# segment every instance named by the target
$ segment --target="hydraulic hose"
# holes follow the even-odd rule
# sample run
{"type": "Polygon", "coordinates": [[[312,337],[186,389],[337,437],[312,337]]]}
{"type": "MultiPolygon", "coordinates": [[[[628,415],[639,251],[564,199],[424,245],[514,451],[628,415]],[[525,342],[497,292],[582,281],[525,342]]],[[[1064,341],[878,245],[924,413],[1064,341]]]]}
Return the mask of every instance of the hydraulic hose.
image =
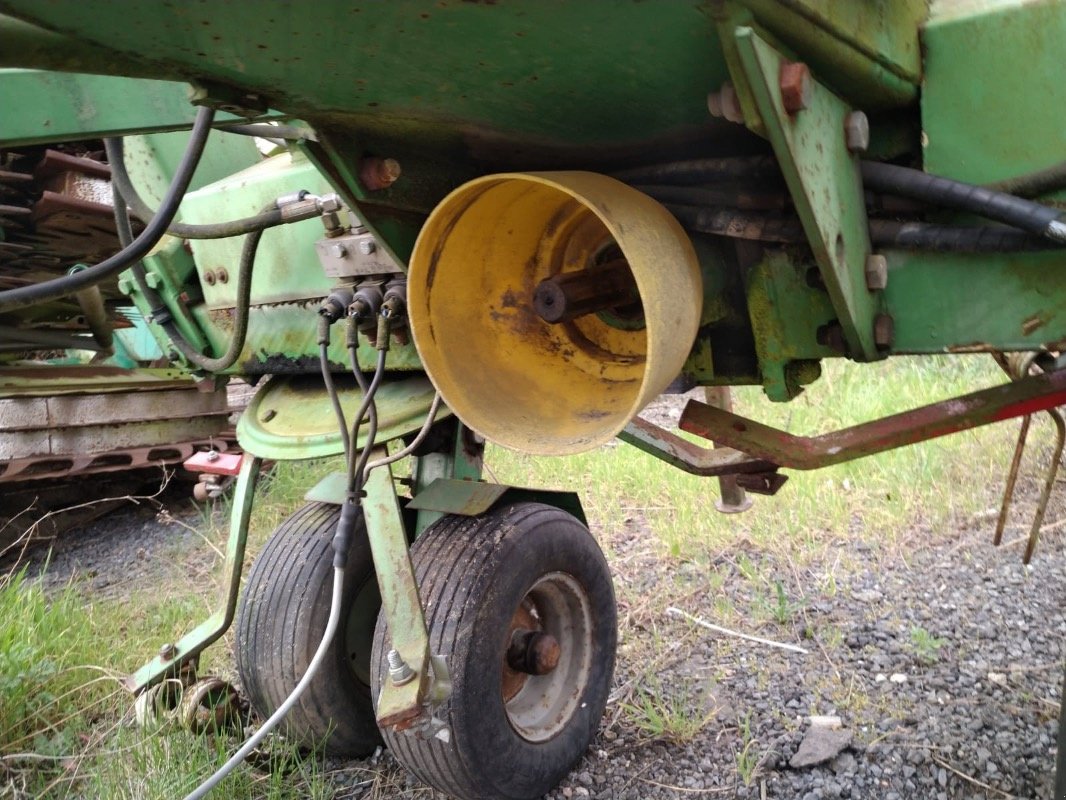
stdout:
{"type": "Polygon", "coordinates": [[[160,324],[181,354],[191,362],[209,372],[217,372],[228,368],[235,363],[244,347],[247,336],[250,310],[250,300],[255,259],[264,230],[260,229],[248,234],[243,245],[238,270],[233,335],[224,354],[216,358],[207,357],[198,352],[183,336],[175,323],[171,320],[160,324]]]}
{"type": "Polygon", "coordinates": [[[865,187],[926,202],[939,206],[976,214],[1055,241],[1066,242],[1066,223],[1060,221],[1060,211],[1022,198],[930,174],[915,169],[879,162],[862,161],[860,167],[865,187]]]}
{"type": "MultiPolygon", "coordinates": [[[[904,222],[872,219],[867,223],[873,247],[919,251],[977,253],[1044,251],[1062,248],[1060,243],[1008,227],[990,226],[956,227],[917,222],[904,222]]],[[[757,241],[790,244],[807,243],[807,237],[798,218],[735,211],[731,209],[697,208],[667,203],[665,207],[690,231],[719,236],[757,241]]]]}
{"type": "MultiPolygon", "coordinates": [[[[284,718],[305,692],[327,655],[340,624],[347,554],[359,514],[360,500],[357,491],[343,507],[337,529],[333,540],[334,556],[333,586],[329,617],[321,640],[304,674],[288,697],[247,741],[213,774],[192,792],[186,796],[184,800],[202,800],[243,761],[284,718]]],[[[373,396],[384,374],[386,349],[381,349],[379,355],[376,370],[357,416],[357,421],[373,401],[373,396]]],[[[328,372],[328,344],[320,349],[320,366],[324,372],[328,372]]],[[[373,448],[375,431],[371,430],[364,449],[368,452],[373,448]]]]}
{"type": "Polygon", "coordinates": [[[244,760],[283,719],[304,693],[327,655],[340,623],[345,573],[344,566],[334,567],[333,589],[329,617],[321,640],[303,676],[291,693],[278,708],[229,760],[192,792],[186,796],[184,800],[202,800],[244,760]]]}
{"type": "Polygon", "coordinates": [[[384,374],[384,369],[387,353],[387,349],[379,349],[375,372],[353,421],[351,438],[352,444],[352,455],[348,464],[348,492],[358,498],[363,480],[363,476],[377,432],[377,417],[374,399],[384,374]],[[370,407],[375,410],[369,415],[367,441],[360,453],[357,461],[354,456],[358,443],[358,431],[363,417],[370,407]]]}
{"type": "Polygon", "coordinates": [[[689,185],[705,183],[772,178],[780,179],[780,168],[776,159],[770,155],[743,157],[709,158],[688,160],[651,165],[629,169],[614,173],[615,178],[626,183],[689,185]]]}
{"type": "Polygon", "coordinates": [[[374,469],[394,463],[406,457],[415,451],[424,440],[432,426],[442,401],[440,393],[436,392],[422,427],[413,440],[401,450],[387,457],[367,463],[364,476],[374,469]]]}
{"type": "Polygon", "coordinates": [[[79,290],[94,286],[113,277],[147,254],[167,231],[187,190],[203,151],[214,115],[213,109],[201,108],[197,114],[187,147],[161,204],[159,211],[133,241],[114,255],[85,270],[46,281],[0,292],[0,313],[63,298],[79,290]]]}
{"type": "Polygon", "coordinates": [[[1020,176],[1006,179],[985,185],[986,189],[1006,193],[1020,197],[1030,198],[1060,190],[1066,188],[1066,162],[1060,162],[1050,167],[1020,176]]]}
{"type": "MultiPolygon", "coordinates": [[[[184,239],[205,239],[228,238],[263,230],[283,224],[287,221],[278,207],[271,206],[254,216],[215,224],[187,224],[171,220],[167,227],[167,232],[184,239]]],[[[136,216],[147,223],[154,220],[159,212],[153,212],[136,190],[125,167],[123,142],[121,138],[107,138],[104,144],[110,166],[112,181],[136,216]]]]}

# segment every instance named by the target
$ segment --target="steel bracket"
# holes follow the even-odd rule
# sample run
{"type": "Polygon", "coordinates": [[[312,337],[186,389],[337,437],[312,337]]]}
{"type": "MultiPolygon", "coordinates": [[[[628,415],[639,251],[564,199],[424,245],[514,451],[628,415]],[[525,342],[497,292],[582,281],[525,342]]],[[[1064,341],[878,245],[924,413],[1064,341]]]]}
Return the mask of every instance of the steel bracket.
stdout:
{"type": "Polygon", "coordinates": [[[731,447],[704,448],[637,416],[618,435],[619,439],[668,464],[687,473],[703,477],[709,477],[750,473],[764,473],[776,469],[776,465],[770,461],[756,458],[731,447]]]}
{"type": "Polygon", "coordinates": [[[417,494],[407,507],[412,509],[467,516],[476,516],[484,513],[500,503],[523,502],[539,502],[556,507],[570,514],[587,526],[587,520],[578,495],[574,492],[533,489],[479,481],[438,478],[417,494]]]}
{"type": "Polygon", "coordinates": [[[235,614],[254,493],[262,463],[260,458],[245,454],[237,479],[232,504],[230,531],[225,555],[222,603],[211,616],[175,643],[164,645],[157,656],[123,680],[123,685],[130,691],[136,694],[176,673],[183,664],[197,657],[203,650],[222,636],[231,624],[235,614]]]}
{"type": "MultiPolygon", "coordinates": [[[[370,471],[364,486],[363,512],[392,649],[396,650],[415,676],[399,685],[386,676],[377,701],[377,721],[380,726],[400,730],[414,726],[427,717],[427,706],[441,702],[447,694],[450,681],[443,658],[431,658],[428,633],[413,566],[409,556],[407,535],[390,467],[384,466],[370,471]]],[[[373,459],[383,458],[387,452],[378,448],[373,459]]]]}
{"type": "Polygon", "coordinates": [[[839,320],[850,357],[865,362],[884,357],[874,342],[874,320],[880,301],[866,288],[864,268],[870,249],[864,198],[856,156],[847,150],[844,133],[845,119],[851,110],[846,103],[811,77],[808,96],[803,109],[790,114],[785,108],[780,87],[781,68],[789,61],[748,26],[736,27],[734,35],[742,82],[749,87],[766,134],[772,145],[839,320]]]}
{"type": "Polygon", "coordinates": [[[838,431],[814,437],[798,436],[693,400],[685,408],[678,426],[683,430],[731,447],[784,468],[815,469],[848,461],[957,432],[1055,407],[1066,403],[1066,369],[1025,378],[838,431]]]}

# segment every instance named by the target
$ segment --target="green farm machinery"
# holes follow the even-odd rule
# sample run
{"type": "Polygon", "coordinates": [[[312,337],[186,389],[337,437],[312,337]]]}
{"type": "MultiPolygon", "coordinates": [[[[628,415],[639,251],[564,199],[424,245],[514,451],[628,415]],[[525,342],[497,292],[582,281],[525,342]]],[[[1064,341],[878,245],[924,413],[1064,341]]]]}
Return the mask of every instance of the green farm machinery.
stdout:
{"type": "MultiPolygon", "coordinates": [[[[608,702],[617,636],[612,579],[575,495],[482,481],[485,440],[538,456],[575,454],[618,438],[685,472],[720,479],[726,505],[740,506],[743,491],[776,494],[791,469],[813,469],[951,433],[1056,408],[1066,401],[1066,271],[1064,87],[1059,75],[1066,9],[1062,0],[565,0],[298,2],[0,0],[0,360],[0,404],[18,396],[20,381],[38,381],[37,397],[127,380],[134,393],[154,380],[194,382],[209,399],[237,376],[258,387],[236,430],[241,454],[211,450],[192,457],[197,471],[235,477],[225,594],[214,616],[157,655],[127,682],[143,699],[236,623],[237,666],[245,692],[267,721],[229,761],[237,764],[274,726],[339,753],[365,754],[383,741],[419,779],[457,798],[536,798],[553,788],[586,750],[608,702]],[[801,438],[733,414],[727,403],[688,403],[678,427],[709,441],[706,447],[636,416],[658,394],[697,387],[761,386],[771,402],[791,401],[820,376],[822,359],[978,352],[994,354],[1012,378],[998,386],[823,436],[801,438]],[[308,503],[280,526],[255,562],[239,597],[245,540],[261,463],[344,455],[344,468],[309,489],[308,503]],[[155,362],[111,366],[26,363],[25,355],[90,337],[100,348],[131,317],[145,319],[160,353],[155,362]],[[399,459],[410,458],[410,476],[391,474],[399,459]]],[[[1066,769],[1060,736],[1057,794],[1066,794],[1066,769]]]]}

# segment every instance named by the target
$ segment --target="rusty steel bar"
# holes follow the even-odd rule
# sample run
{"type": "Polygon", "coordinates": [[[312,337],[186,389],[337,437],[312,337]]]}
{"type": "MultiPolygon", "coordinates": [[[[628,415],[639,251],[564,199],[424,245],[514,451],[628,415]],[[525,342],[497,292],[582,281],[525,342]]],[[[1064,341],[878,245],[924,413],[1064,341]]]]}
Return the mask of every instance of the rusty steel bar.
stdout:
{"type": "Polygon", "coordinates": [[[618,438],[684,472],[703,477],[709,477],[745,473],[761,473],[774,470],[776,465],[768,461],[752,457],[737,450],[725,447],[709,449],[688,441],[637,416],[618,434],[618,438]]]}
{"type": "Polygon", "coordinates": [[[1055,424],[1057,436],[1056,445],[1044,484],[1023,557],[1023,564],[1028,565],[1035,550],[1051,494],[1057,475],[1066,440],[1066,421],[1057,409],[1052,408],[1047,410],[1055,424]]]}
{"type": "Polygon", "coordinates": [[[814,469],[851,460],[1003,420],[1034,413],[1066,403],[1066,369],[1028,377],[1011,383],[986,389],[828,434],[812,437],[797,436],[695,401],[689,401],[678,426],[683,430],[726,445],[782,467],[798,469],[814,469]]]}
{"type": "MultiPolygon", "coordinates": [[[[741,513],[751,508],[753,502],[748,496],[744,488],[738,484],[736,475],[723,475],[718,477],[720,493],[720,498],[715,505],[719,512],[728,514],[741,513]]],[[[728,386],[715,387],[711,386],[704,389],[705,400],[708,405],[727,411],[733,411],[731,391],[728,386]]]]}
{"type": "Polygon", "coordinates": [[[557,274],[540,282],[536,288],[533,299],[533,308],[542,319],[550,323],[566,322],[588,314],[613,308],[631,305],[639,302],[640,296],[632,271],[625,259],[618,259],[602,266],[571,272],[557,274]]]}
{"type": "Polygon", "coordinates": [[[1025,448],[1032,417],[1031,415],[1025,415],[1022,420],[1004,490],[1000,512],[992,544],[998,547],[1001,543],[1013,498],[1018,475],[1022,458],[1025,448]]]}

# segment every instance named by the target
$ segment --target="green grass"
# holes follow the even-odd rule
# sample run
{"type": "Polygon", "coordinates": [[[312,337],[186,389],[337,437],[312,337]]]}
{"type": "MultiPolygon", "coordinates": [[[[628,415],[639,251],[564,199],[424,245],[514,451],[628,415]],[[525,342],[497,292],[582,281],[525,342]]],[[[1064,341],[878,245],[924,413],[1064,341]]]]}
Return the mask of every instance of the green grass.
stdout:
{"type": "MultiPolygon", "coordinates": [[[[988,485],[1001,485],[1014,427],[995,426],[963,433],[812,472],[789,472],[790,480],[774,498],[756,497],[752,510],[740,515],[721,515],[714,510],[717,483],[676,471],[634,448],[614,443],[584,454],[562,458],[532,458],[496,447],[489,448],[488,463],[500,482],[579,491],[589,516],[607,544],[624,531],[626,518],[641,517],[661,545],[662,555],[704,562],[746,540],[758,548],[789,551],[802,560],[805,554],[816,554],[827,541],[857,538],[881,549],[906,543],[917,523],[934,530],[950,519],[963,519],[988,506],[988,485]]],[[[825,376],[791,404],[772,404],[757,389],[746,387],[735,390],[736,412],[797,434],[815,435],[913,408],[1004,381],[991,359],[970,357],[900,358],[861,367],[837,362],[827,363],[825,376]]]]}
{"type": "MultiPolygon", "coordinates": [[[[129,598],[86,600],[74,585],[48,595],[22,571],[0,576],[0,798],[170,798],[183,796],[214,770],[240,745],[237,739],[193,735],[170,725],[142,731],[133,721],[132,698],[118,681],[154,654],[161,642],[175,639],[206,617],[217,601],[217,585],[177,579],[170,585],[145,587],[129,598]]],[[[300,758],[294,748],[275,743],[267,765],[239,767],[223,789],[226,798],[270,798],[274,800],[333,797],[333,788],[314,758],[300,758]]],[[[301,502],[303,494],[329,464],[282,464],[267,481],[252,520],[250,553],[254,553],[279,520],[301,502]]],[[[214,548],[224,550],[229,509],[222,503],[215,514],[202,516],[199,526],[214,548]]],[[[229,647],[220,644],[205,651],[200,674],[233,674],[229,647]]],[[[200,567],[219,566],[217,553],[205,542],[195,553],[167,552],[166,558],[181,558],[200,567]]]]}
{"type": "MultiPolygon", "coordinates": [[[[688,581],[715,595],[726,580],[742,582],[752,608],[730,609],[726,598],[712,600],[719,619],[729,624],[730,614],[752,615],[769,625],[802,624],[806,595],[835,591],[837,567],[819,563],[819,554],[832,545],[856,540],[892,552],[911,546],[918,536],[936,539],[944,522],[963,519],[990,506],[990,487],[1001,486],[1015,426],[1000,426],[960,435],[812,473],[795,473],[776,498],[757,497],[752,511],[735,517],[715,512],[716,482],[680,473],[628,446],[617,444],[569,458],[529,458],[490,446],[487,461],[496,479],[517,485],[570,489],[581,493],[592,527],[609,553],[627,548],[696,567],[666,575],[665,580],[688,581]],[[812,566],[812,586],[799,590],[790,578],[767,571],[766,550],[812,566]]],[[[165,641],[172,641],[202,620],[216,603],[218,570],[228,531],[228,503],[221,502],[215,513],[188,521],[207,539],[193,553],[168,550],[164,557],[195,568],[195,578],[176,570],[173,580],[123,599],[82,598],[75,586],[48,596],[20,573],[0,577],[0,797],[161,798],[179,796],[212,771],[238,745],[235,739],[198,737],[166,727],[143,732],[132,724],[131,701],[117,680],[141,665],[165,641]]],[[[800,434],[820,433],[1001,382],[991,359],[898,359],[864,368],[827,364],[826,376],[792,404],[771,405],[756,388],[736,391],[737,412],[800,434]]],[[[644,735],[688,740],[714,716],[697,686],[667,692],[653,681],[634,684],[625,715],[644,735]]],[[[276,744],[269,768],[244,765],[226,785],[226,798],[329,797],[331,784],[315,759],[298,760],[292,750],[276,744]]],[[[304,492],[338,463],[280,464],[262,485],[250,528],[249,562],[276,525],[301,503],[304,492]]],[[[200,671],[233,677],[228,640],[207,650],[200,671]]],[[[741,740],[736,767],[745,781],[757,774],[758,746],[749,734],[741,740]]],[[[932,650],[911,635],[916,655],[932,650]]],[[[643,569],[618,561],[617,570],[643,569]]],[[[645,613],[631,602],[630,614],[645,613]]]]}

